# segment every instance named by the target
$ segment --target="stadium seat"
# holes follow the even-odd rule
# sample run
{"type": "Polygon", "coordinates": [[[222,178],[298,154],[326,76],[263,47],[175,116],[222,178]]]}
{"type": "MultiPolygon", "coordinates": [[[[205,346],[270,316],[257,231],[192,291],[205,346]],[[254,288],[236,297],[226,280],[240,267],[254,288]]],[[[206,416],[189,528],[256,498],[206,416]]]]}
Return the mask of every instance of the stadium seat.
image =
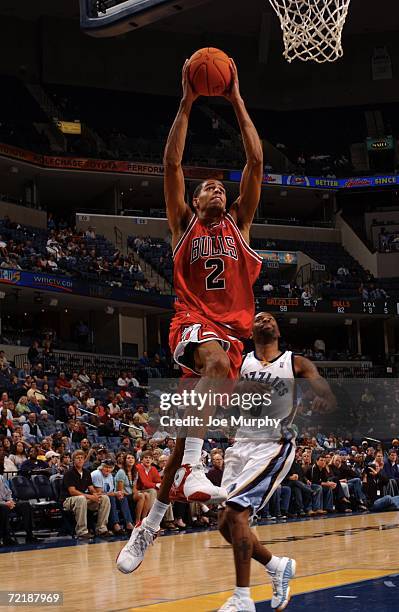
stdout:
{"type": "Polygon", "coordinates": [[[13,477],[10,481],[10,485],[14,498],[18,500],[33,501],[38,501],[38,493],[32,481],[25,477],[20,475],[13,477]]]}

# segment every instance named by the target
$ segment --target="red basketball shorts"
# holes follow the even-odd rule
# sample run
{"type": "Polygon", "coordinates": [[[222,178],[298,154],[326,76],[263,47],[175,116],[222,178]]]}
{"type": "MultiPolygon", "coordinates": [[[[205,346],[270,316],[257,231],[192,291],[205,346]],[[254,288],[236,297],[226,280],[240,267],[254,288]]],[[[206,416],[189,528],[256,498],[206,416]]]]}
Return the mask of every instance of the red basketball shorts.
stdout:
{"type": "Polygon", "coordinates": [[[201,376],[195,369],[194,354],[195,346],[210,341],[218,341],[229,357],[230,363],[230,368],[228,376],[231,379],[238,378],[242,361],[243,344],[228,328],[206,319],[198,313],[186,311],[176,313],[172,320],[169,335],[169,342],[171,351],[175,362],[181,366],[184,376],[201,376]]]}

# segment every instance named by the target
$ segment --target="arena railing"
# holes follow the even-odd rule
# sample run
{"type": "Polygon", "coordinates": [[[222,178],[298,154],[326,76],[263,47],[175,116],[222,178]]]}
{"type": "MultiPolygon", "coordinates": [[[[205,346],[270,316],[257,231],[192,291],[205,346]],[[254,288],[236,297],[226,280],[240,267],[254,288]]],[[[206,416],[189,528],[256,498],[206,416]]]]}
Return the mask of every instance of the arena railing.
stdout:
{"type": "MultiPolygon", "coordinates": [[[[56,367],[58,371],[65,371],[69,373],[85,368],[88,373],[101,371],[108,376],[119,376],[120,371],[132,370],[138,367],[138,360],[130,357],[113,356],[102,354],[95,354],[80,352],[72,352],[58,350],[51,352],[51,363],[56,367]]],[[[27,362],[27,353],[14,355],[15,368],[22,369],[24,363],[27,362]]]]}

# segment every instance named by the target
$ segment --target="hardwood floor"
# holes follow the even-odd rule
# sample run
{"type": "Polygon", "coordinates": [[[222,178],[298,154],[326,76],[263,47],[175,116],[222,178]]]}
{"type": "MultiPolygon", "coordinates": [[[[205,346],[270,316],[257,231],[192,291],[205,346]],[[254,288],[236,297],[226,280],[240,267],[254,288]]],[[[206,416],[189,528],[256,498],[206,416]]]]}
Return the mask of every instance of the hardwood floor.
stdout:
{"type": "MultiPolygon", "coordinates": [[[[33,591],[64,591],[63,612],[90,611],[103,612],[137,610],[144,606],[150,611],[167,612],[172,611],[197,612],[213,610],[222,604],[234,586],[234,567],[230,548],[217,531],[161,537],[148,551],[146,559],[138,571],[131,575],[122,575],[115,568],[115,558],[123,543],[110,542],[6,553],[0,555],[2,590],[33,591]]],[[[295,522],[256,527],[257,536],[277,555],[287,555],[297,559],[297,576],[293,583],[293,592],[305,592],[389,574],[399,569],[397,542],[399,526],[398,513],[393,512],[295,522]]],[[[252,596],[257,600],[269,599],[271,595],[269,581],[263,568],[254,561],[252,568],[252,596]]],[[[8,611],[15,609],[7,606],[8,611]]]]}

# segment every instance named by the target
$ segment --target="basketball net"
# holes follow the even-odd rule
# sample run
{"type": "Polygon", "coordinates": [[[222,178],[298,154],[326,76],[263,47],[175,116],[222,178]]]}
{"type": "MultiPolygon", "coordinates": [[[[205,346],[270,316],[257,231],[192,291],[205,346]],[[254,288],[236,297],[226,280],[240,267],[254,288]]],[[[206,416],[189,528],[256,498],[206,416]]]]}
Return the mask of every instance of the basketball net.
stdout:
{"type": "Polygon", "coordinates": [[[341,40],[343,27],[347,16],[350,0],[269,0],[280,20],[281,28],[283,32],[284,50],[283,56],[290,62],[296,58],[303,61],[311,60],[319,63],[335,61],[343,55],[341,40]]]}

